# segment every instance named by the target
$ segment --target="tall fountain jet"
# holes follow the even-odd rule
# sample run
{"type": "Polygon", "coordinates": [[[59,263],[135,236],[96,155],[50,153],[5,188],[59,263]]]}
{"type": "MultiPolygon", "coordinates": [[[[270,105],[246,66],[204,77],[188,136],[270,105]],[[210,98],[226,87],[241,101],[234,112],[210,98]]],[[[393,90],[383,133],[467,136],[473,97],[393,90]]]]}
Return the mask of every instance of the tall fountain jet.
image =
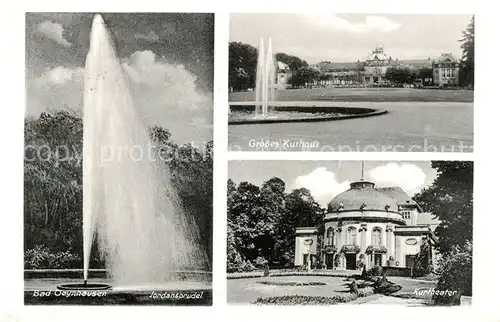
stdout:
{"type": "Polygon", "coordinates": [[[266,117],[267,116],[272,103],[275,99],[276,66],[274,54],[272,50],[272,42],[270,37],[266,53],[264,45],[264,40],[261,38],[258,49],[258,56],[256,78],[256,101],[255,110],[257,115],[266,117]]]}
{"type": "Polygon", "coordinates": [[[88,275],[92,244],[95,236],[100,251],[105,259],[107,268],[114,285],[147,285],[175,281],[178,270],[206,270],[209,266],[206,254],[199,243],[199,234],[184,213],[173,189],[169,172],[164,162],[151,157],[147,149],[151,147],[148,128],[143,125],[134,106],[125,76],[102,17],[98,13],[93,20],[90,39],[90,49],[86,58],[84,91],[83,198],[84,278],[86,282],[88,275]]]}

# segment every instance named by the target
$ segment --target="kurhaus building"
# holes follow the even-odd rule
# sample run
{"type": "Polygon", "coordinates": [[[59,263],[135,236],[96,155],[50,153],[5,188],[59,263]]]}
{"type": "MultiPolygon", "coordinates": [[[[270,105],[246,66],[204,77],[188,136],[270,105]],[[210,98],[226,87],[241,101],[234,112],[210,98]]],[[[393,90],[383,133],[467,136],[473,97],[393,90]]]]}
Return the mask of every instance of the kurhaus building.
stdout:
{"type": "Polygon", "coordinates": [[[432,74],[421,80],[425,83],[432,83],[437,86],[454,86],[458,84],[459,64],[459,60],[450,53],[444,53],[434,60],[429,57],[425,59],[403,60],[393,59],[393,57],[386,54],[382,46],[377,46],[367,58],[363,61],[353,62],[340,62],[324,61],[312,66],[324,75],[328,75],[330,79],[321,81],[325,85],[349,85],[353,84],[374,85],[384,83],[386,73],[389,68],[408,67],[416,70],[425,69],[432,70],[432,74]]]}
{"type": "Polygon", "coordinates": [[[433,246],[437,243],[434,231],[439,222],[429,213],[423,212],[419,205],[413,200],[399,187],[391,187],[377,188],[374,183],[362,179],[352,183],[350,189],[336,196],[328,205],[328,209],[324,219],[324,236],[322,244],[318,244],[318,229],[309,227],[300,227],[296,229],[295,244],[295,266],[301,266],[316,267],[316,263],[320,261],[325,269],[338,269],[353,270],[358,268],[358,264],[362,262],[368,269],[376,265],[408,268],[412,266],[417,254],[422,251],[428,252],[428,265],[433,265],[436,260],[436,253],[433,246]]]}

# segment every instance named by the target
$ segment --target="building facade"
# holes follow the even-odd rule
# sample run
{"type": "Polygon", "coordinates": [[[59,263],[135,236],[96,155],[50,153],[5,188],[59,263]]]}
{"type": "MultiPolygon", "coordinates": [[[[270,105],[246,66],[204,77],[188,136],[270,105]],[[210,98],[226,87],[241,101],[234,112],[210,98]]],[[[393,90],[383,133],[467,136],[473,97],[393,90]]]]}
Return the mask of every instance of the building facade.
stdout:
{"type": "Polygon", "coordinates": [[[354,85],[373,86],[386,83],[385,76],[389,68],[405,67],[417,70],[429,70],[429,74],[419,81],[420,84],[443,86],[458,84],[459,64],[459,60],[451,54],[443,54],[434,61],[429,57],[425,59],[402,60],[394,59],[386,54],[382,46],[378,46],[372,52],[364,61],[353,62],[335,63],[331,61],[325,61],[312,66],[316,69],[323,75],[328,75],[328,79],[320,81],[321,85],[327,86],[344,85],[354,85]],[[432,69],[432,76],[430,73],[432,69]]]}
{"type": "Polygon", "coordinates": [[[457,86],[459,82],[459,67],[460,63],[459,60],[450,53],[446,53],[441,55],[437,60],[433,62],[432,66],[433,72],[433,77],[434,85],[441,86],[457,86]]]}
{"type": "Polygon", "coordinates": [[[362,179],[352,183],[350,189],[336,196],[328,205],[328,209],[324,219],[324,233],[322,246],[318,244],[316,236],[317,230],[310,228],[296,228],[295,266],[305,265],[310,267],[320,260],[324,269],[354,270],[359,268],[361,263],[368,269],[374,266],[412,267],[417,254],[423,250],[429,253],[429,266],[436,261],[436,253],[433,246],[437,243],[434,230],[439,223],[431,214],[423,212],[419,205],[413,200],[399,187],[376,188],[374,183],[362,179]],[[318,250],[308,249],[301,244],[309,243],[309,239],[314,241],[310,244],[316,246],[318,250]]]}
{"type": "Polygon", "coordinates": [[[285,89],[290,86],[289,85],[289,80],[292,76],[292,72],[289,66],[281,61],[277,61],[276,64],[276,88],[280,90],[285,89]]]}
{"type": "Polygon", "coordinates": [[[364,64],[363,81],[364,84],[373,84],[382,82],[387,70],[392,64],[392,58],[387,56],[384,51],[382,46],[378,46],[366,60],[364,64]]]}

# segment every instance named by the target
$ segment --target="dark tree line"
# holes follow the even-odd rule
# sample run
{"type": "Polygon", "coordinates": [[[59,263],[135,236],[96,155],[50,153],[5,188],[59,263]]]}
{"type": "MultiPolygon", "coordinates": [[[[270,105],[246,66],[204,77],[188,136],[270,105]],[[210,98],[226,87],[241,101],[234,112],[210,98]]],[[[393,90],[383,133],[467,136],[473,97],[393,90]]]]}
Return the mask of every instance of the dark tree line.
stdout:
{"type": "MultiPolygon", "coordinates": [[[[438,238],[438,250],[441,256],[439,267],[440,276],[438,286],[439,290],[456,290],[459,295],[472,296],[472,252],[473,230],[473,162],[469,161],[433,161],[431,165],[437,172],[437,177],[430,187],[424,189],[415,196],[415,200],[421,205],[424,210],[433,213],[441,222],[434,232],[438,238]]],[[[458,297],[442,296],[437,296],[435,301],[446,304],[457,303],[458,297]]]]}
{"type": "MultiPolygon", "coordinates": [[[[26,268],[79,268],[83,267],[82,204],[82,167],[83,127],[81,118],[65,112],[59,112],[54,114],[43,113],[39,118],[26,119],[25,124],[24,200],[24,243],[26,268]]],[[[150,130],[151,139],[168,155],[164,157],[166,167],[170,168],[174,185],[187,215],[192,216],[203,237],[202,244],[211,259],[212,237],[212,141],[202,151],[190,145],[178,145],[172,141],[168,130],[159,127],[155,127],[150,130]]],[[[92,267],[102,266],[103,262],[98,257],[98,252],[93,250],[92,267]]]]}
{"type": "Polygon", "coordinates": [[[472,16],[470,23],[462,33],[464,38],[460,39],[461,44],[462,54],[460,76],[461,80],[461,84],[465,86],[474,86],[474,62],[475,48],[474,43],[475,39],[474,22],[474,16],[472,16]]]}
{"type": "MultiPolygon", "coordinates": [[[[235,91],[243,91],[251,88],[255,88],[258,54],[258,49],[250,45],[239,42],[229,42],[229,86],[235,91]]],[[[292,72],[308,67],[308,63],[298,57],[284,53],[276,53],[275,56],[276,61],[280,61],[289,66],[292,72]]]]}
{"type": "Polygon", "coordinates": [[[232,180],[228,180],[227,204],[228,210],[227,251],[227,268],[229,272],[235,271],[248,270],[263,263],[267,263],[272,267],[284,267],[293,266],[294,246],[295,239],[294,235],[296,227],[305,226],[321,227],[324,211],[314,199],[309,190],[304,188],[292,190],[289,194],[285,192],[285,184],[281,179],[274,177],[259,187],[248,182],[242,182],[237,186],[232,180]]]}

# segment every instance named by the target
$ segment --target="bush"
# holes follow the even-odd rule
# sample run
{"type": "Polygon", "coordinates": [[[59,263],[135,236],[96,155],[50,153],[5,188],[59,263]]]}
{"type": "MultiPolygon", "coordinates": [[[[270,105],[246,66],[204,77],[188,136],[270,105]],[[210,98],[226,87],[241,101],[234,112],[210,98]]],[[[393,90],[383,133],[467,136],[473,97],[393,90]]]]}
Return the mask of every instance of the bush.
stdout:
{"type": "Polygon", "coordinates": [[[383,268],[380,266],[374,266],[368,270],[367,273],[368,276],[382,276],[383,274],[383,268]]]}
{"type": "Polygon", "coordinates": [[[460,295],[472,296],[472,244],[468,241],[461,247],[455,246],[450,253],[445,254],[439,261],[439,269],[440,277],[435,291],[439,291],[447,293],[447,291],[454,292],[455,296],[450,296],[449,294],[441,295],[434,295],[433,298],[436,304],[445,305],[456,305],[460,304],[460,295]]]}
{"type": "Polygon", "coordinates": [[[254,264],[255,268],[261,270],[266,270],[264,269],[268,268],[268,261],[263,257],[259,256],[254,260],[254,264]]]}
{"type": "Polygon", "coordinates": [[[227,266],[226,268],[228,273],[239,272],[248,272],[256,270],[254,266],[249,260],[245,260],[238,252],[234,252],[230,255],[228,255],[227,260],[227,266]]]}
{"type": "Polygon", "coordinates": [[[380,277],[374,282],[373,287],[375,292],[380,294],[389,295],[399,291],[403,287],[395,283],[388,281],[385,275],[384,276],[380,278],[380,277]]]}
{"type": "Polygon", "coordinates": [[[79,256],[68,251],[63,252],[51,253],[49,248],[44,245],[36,245],[34,248],[26,250],[24,253],[24,265],[25,269],[61,269],[82,268],[82,261],[79,256]]]}
{"type": "Polygon", "coordinates": [[[358,296],[361,297],[365,297],[370,296],[376,293],[375,292],[373,288],[374,287],[365,287],[363,288],[358,288],[358,296]]]}

